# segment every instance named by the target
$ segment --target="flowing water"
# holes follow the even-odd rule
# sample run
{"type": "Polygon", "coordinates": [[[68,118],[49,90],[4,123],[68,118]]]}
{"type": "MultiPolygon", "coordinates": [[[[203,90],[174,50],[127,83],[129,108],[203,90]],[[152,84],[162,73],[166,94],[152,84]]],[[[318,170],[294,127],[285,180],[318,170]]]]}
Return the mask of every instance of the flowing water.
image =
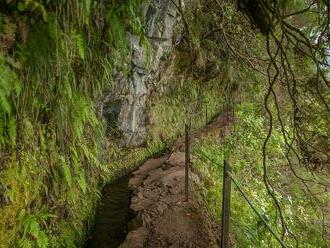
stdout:
{"type": "Polygon", "coordinates": [[[115,248],[119,246],[125,238],[127,231],[127,225],[129,218],[129,194],[128,183],[129,177],[125,176],[104,187],[102,197],[102,199],[97,208],[96,216],[95,221],[95,225],[90,237],[86,245],[86,248],[115,248]]]}

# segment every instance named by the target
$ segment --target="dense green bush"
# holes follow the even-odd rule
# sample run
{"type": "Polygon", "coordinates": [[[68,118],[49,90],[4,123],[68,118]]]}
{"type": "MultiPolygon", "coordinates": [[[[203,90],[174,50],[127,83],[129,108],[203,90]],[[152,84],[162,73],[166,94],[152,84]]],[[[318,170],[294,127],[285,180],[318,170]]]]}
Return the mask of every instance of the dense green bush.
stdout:
{"type": "MultiPolygon", "coordinates": [[[[274,230],[280,235],[280,223],[270,195],[266,191],[263,181],[262,152],[262,147],[266,133],[266,120],[262,112],[262,106],[251,102],[236,106],[235,115],[235,123],[232,128],[232,134],[220,141],[217,137],[211,136],[200,141],[194,150],[193,154],[197,155],[193,165],[202,173],[204,179],[200,187],[198,194],[202,202],[214,218],[217,223],[221,223],[223,168],[218,165],[223,165],[225,154],[232,168],[233,177],[239,184],[251,201],[274,230]],[[211,163],[205,156],[206,155],[218,164],[211,163]]],[[[327,241],[323,238],[322,215],[322,210],[330,199],[329,193],[324,192],[319,199],[321,203],[307,193],[301,180],[296,177],[290,169],[285,156],[285,146],[282,134],[279,128],[275,128],[268,149],[268,157],[267,161],[268,175],[275,190],[275,194],[280,203],[289,232],[286,236],[285,242],[290,247],[295,247],[297,238],[300,247],[327,247],[327,241]],[[290,233],[294,233],[294,238],[290,233]]],[[[235,247],[281,247],[248,205],[234,185],[232,185],[231,208],[231,232],[234,238],[235,247]]],[[[327,180],[323,173],[315,173],[312,177],[308,170],[295,167],[301,177],[318,182],[327,180]]],[[[314,192],[322,191],[323,186],[313,183],[307,183],[314,192]]]]}

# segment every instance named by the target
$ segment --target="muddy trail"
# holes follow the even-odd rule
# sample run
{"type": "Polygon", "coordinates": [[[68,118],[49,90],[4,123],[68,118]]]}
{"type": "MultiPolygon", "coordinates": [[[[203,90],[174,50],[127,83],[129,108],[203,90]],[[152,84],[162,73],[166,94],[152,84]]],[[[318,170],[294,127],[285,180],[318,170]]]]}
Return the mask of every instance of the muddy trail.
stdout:
{"type": "MultiPolygon", "coordinates": [[[[190,197],[188,202],[184,201],[184,179],[185,175],[184,168],[185,164],[184,139],[180,138],[171,148],[169,152],[159,157],[149,159],[130,175],[118,183],[108,187],[114,187],[114,195],[109,194],[105,195],[98,210],[93,237],[86,248],[120,247],[125,248],[134,248],[187,247],[191,248],[196,247],[218,247],[219,235],[218,225],[210,224],[210,219],[194,197],[194,188],[198,183],[200,179],[197,172],[191,169],[189,173],[190,185],[190,197]],[[118,198],[118,189],[124,195],[118,198]],[[128,193],[131,197],[128,203],[128,193]]],[[[228,125],[233,119],[231,114],[225,114],[220,116],[203,128],[190,132],[191,147],[201,137],[209,135],[223,136],[228,125]]]]}

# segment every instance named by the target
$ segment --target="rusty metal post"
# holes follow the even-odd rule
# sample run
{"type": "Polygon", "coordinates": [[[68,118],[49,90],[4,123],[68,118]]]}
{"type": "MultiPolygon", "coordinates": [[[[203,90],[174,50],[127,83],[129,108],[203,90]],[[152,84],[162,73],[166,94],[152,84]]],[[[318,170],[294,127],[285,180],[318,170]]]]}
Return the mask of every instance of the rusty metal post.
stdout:
{"type": "Polygon", "coordinates": [[[188,114],[186,114],[185,129],[185,201],[188,201],[189,199],[189,175],[190,157],[190,138],[189,133],[190,129],[189,120],[188,114]]]}
{"type": "Polygon", "coordinates": [[[228,248],[229,246],[229,234],[230,214],[230,208],[231,188],[230,167],[230,166],[226,160],[224,160],[223,184],[223,191],[222,212],[222,229],[221,244],[221,248],[228,248]]]}

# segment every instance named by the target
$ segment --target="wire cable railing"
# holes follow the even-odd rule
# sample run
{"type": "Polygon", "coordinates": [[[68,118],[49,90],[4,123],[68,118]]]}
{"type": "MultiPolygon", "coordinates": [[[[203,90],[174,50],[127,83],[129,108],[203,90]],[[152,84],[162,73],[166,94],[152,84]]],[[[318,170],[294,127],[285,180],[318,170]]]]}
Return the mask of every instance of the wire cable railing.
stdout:
{"type": "MultiPolygon", "coordinates": [[[[253,204],[249,198],[244,192],[240,186],[234,178],[234,176],[226,167],[230,168],[229,164],[225,161],[224,160],[224,165],[222,165],[204,153],[204,152],[200,150],[198,151],[202,156],[195,154],[194,155],[201,160],[207,159],[207,160],[220,167],[224,169],[224,187],[225,185],[225,177],[231,178],[230,179],[230,181],[234,184],[238,191],[246,202],[247,202],[249,206],[254,212],[262,222],[272,235],[279,243],[282,247],[283,248],[287,248],[288,246],[280,238],[267,222],[260,212],[258,211],[256,206],[253,204]]],[[[222,248],[229,247],[225,244],[222,244],[222,248]]],[[[223,210],[223,222],[225,216],[224,212],[224,208],[223,210]]],[[[222,233],[222,235],[227,235],[228,237],[228,233],[222,233]]],[[[223,205],[223,209],[225,205],[225,203],[224,202],[223,205]]],[[[224,224],[223,226],[222,230],[223,228],[224,230],[224,224]]],[[[225,196],[225,191],[224,194],[225,196]]],[[[223,241],[223,236],[222,239],[223,241]]]]}

